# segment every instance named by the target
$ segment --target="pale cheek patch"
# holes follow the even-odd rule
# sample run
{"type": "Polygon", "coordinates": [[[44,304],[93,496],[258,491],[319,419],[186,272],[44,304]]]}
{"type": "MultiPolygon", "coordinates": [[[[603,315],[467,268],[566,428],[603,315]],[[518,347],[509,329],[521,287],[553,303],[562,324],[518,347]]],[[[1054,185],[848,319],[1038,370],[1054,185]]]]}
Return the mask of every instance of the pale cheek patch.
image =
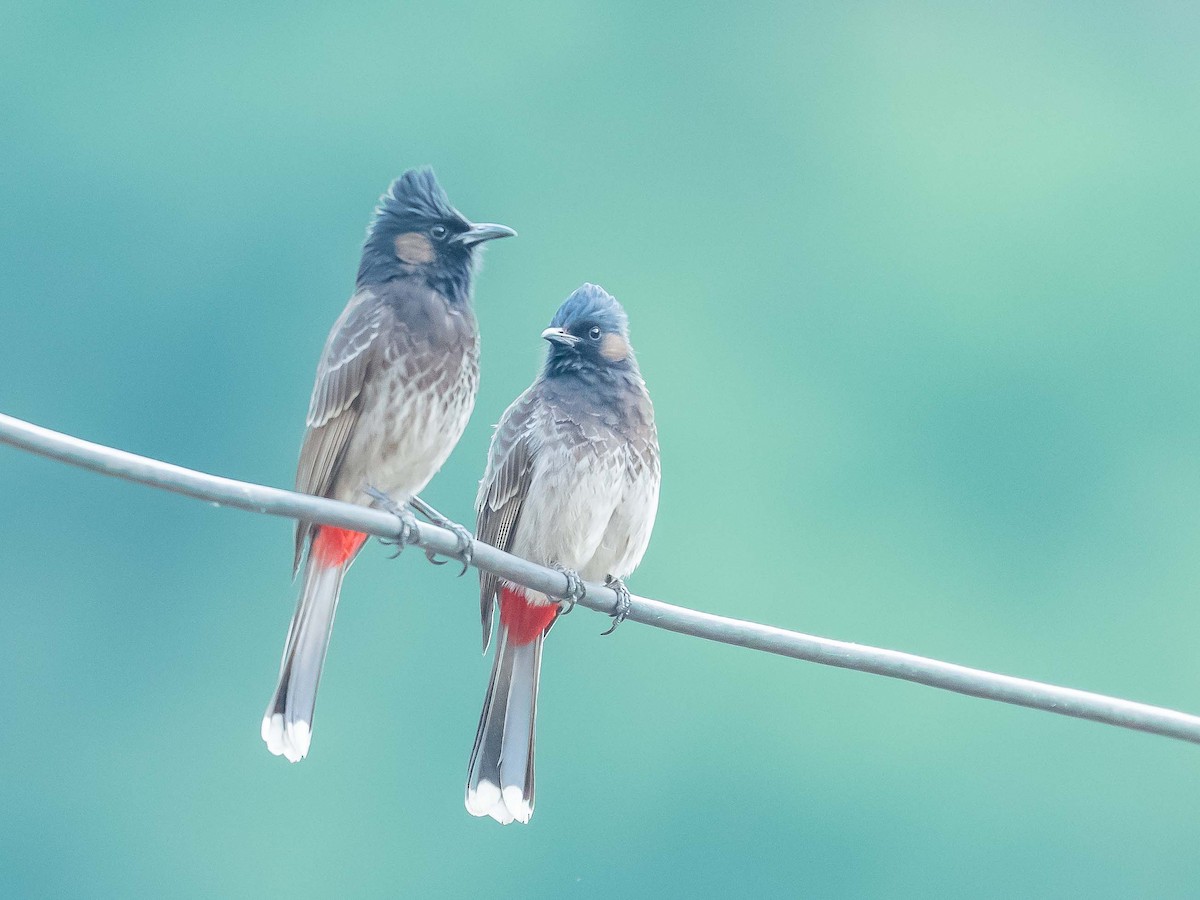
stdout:
{"type": "Polygon", "coordinates": [[[606,359],[613,362],[621,361],[627,358],[629,354],[629,347],[624,338],[617,334],[610,333],[604,337],[601,343],[600,350],[601,355],[606,359]]]}
{"type": "Polygon", "coordinates": [[[394,244],[396,255],[402,262],[412,265],[422,265],[432,262],[436,255],[435,251],[430,241],[425,235],[415,232],[407,232],[395,238],[394,244]]]}

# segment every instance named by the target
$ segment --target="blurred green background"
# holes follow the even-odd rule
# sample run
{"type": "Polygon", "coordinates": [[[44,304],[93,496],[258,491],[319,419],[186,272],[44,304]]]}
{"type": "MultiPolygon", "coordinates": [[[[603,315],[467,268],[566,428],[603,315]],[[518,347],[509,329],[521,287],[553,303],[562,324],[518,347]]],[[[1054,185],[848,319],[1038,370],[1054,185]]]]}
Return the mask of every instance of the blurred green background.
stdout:
{"type": "MultiPolygon", "coordinates": [[[[1196,253],[1200,231],[1200,14],[1191,3],[656,5],[636,4],[70,4],[0,3],[0,410],[95,440],[233,477],[290,486],[317,354],[351,287],[362,233],[376,197],[406,166],[430,162],[465,214],[516,226],[521,238],[491,247],[477,290],[485,373],[474,420],[427,499],[467,521],[493,421],[534,376],[551,312],[583,280],[598,281],[624,301],[659,415],[665,478],[656,536],[633,590],[686,605],[1190,710],[1200,710],[1200,317],[1196,253]]],[[[633,625],[602,641],[603,618],[583,611],[556,628],[542,674],[537,814],[528,828],[469,818],[461,792],[489,664],[479,657],[474,581],[371,546],[347,582],[308,760],[293,767],[269,755],[257,736],[294,601],[289,524],[116,482],[0,448],[0,893],[9,896],[647,896],[747,894],[832,896],[1196,895],[1200,749],[1189,745],[700,642],[633,625]]]]}

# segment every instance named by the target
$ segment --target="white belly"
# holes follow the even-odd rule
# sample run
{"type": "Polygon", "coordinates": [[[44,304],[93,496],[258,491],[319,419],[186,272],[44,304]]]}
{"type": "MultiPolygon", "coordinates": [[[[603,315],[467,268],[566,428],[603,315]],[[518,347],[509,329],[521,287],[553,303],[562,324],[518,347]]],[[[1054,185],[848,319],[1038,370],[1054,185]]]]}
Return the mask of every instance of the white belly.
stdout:
{"type": "Polygon", "coordinates": [[[615,509],[602,538],[590,560],[579,572],[587,580],[600,580],[608,574],[623,579],[632,573],[640,563],[647,549],[656,516],[659,493],[659,478],[646,470],[641,476],[627,481],[623,498],[615,509]]]}
{"type": "Polygon", "coordinates": [[[359,418],[348,443],[333,493],[337,498],[366,505],[372,502],[362,491],[368,485],[386,493],[400,504],[425,488],[444,463],[462,435],[473,408],[475,392],[469,378],[459,378],[455,384],[435,385],[434,389],[414,389],[409,378],[380,378],[367,391],[359,418]]]}
{"type": "Polygon", "coordinates": [[[552,448],[542,448],[512,543],[512,553],[542,564],[573,569],[585,580],[600,581],[610,575],[622,578],[630,574],[644,556],[654,521],[658,498],[658,477],[645,470],[635,479],[630,476],[627,451],[623,448],[610,452],[578,456],[567,447],[552,448]]]}

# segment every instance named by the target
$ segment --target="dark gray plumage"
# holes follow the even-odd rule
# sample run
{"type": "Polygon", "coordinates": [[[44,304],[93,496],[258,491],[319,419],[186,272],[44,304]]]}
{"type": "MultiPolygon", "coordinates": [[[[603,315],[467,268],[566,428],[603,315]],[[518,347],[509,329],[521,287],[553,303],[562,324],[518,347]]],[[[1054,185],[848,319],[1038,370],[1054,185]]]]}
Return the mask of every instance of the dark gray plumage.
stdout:
{"type": "MultiPolygon", "coordinates": [[[[331,330],[318,366],[296,477],[297,491],[369,506],[368,487],[381,491],[401,506],[429,483],[461,436],[473,406],[478,384],[478,332],[470,301],[477,246],[486,241],[516,233],[504,226],[472,224],[452,207],[430,169],[413,169],[395,181],[380,200],[366,238],[353,296],[331,330]]],[[[297,762],[308,753],[316,693],[344,575],[367,535],[298,521],[295,538],[294,569],[309,551],[300,598],[288,633],[278,685],[262,722],[262,735],[271,752],[297,762]]]]}
{"type": "MultiPolygon", "coordinates": [[[[478,538],[529,560],[577,572],[585,580],[623,579],[635,569],[647,548],[657,509],[660,477],[659,453],[652,405],[629,343],[627,317],[617,301],[596,285],[583,285],[564,303],[543,335],[551,344],[544,369],[535,382],[506,411],[494,435],[476,505],[478,538]]],[[[485,649],[491,632],[493,608],[500,606],[500,625],[495,661],[469,769],[466,804],[473,816],[489,815],[503,823],[529,820],[534,806],[534,725],[543,640],[558,613],[558,602],[481,572],[481,607],[485,649]]]]}

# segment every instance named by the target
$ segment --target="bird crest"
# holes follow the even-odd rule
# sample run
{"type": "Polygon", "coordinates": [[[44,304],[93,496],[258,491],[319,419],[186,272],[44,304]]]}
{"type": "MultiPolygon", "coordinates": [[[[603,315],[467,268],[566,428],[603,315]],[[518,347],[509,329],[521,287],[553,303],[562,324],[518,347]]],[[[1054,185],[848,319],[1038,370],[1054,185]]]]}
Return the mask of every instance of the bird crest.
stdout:
{"type": "Polygon", "coordinates": [[[380,197],[368,230],[368,237],[381,232],[392,233],[412,226],[413,222],[424,222],[454,220],[466,221],[450,203],[446,193],[437,180],[432,168],[425,166],[407,170],[391,184],[387,191],[380,197]]]}
{"type": "Polygon", "coordinates": [[[623,336],[628,336],[628,316],[619,302],[600,286],[590,283],[585,283],[571,294],[560,306],[551,322],[551,328],[569,328],[573,325],[585,322],[595,322],[607,330],[615,332],[623,336]]]}

